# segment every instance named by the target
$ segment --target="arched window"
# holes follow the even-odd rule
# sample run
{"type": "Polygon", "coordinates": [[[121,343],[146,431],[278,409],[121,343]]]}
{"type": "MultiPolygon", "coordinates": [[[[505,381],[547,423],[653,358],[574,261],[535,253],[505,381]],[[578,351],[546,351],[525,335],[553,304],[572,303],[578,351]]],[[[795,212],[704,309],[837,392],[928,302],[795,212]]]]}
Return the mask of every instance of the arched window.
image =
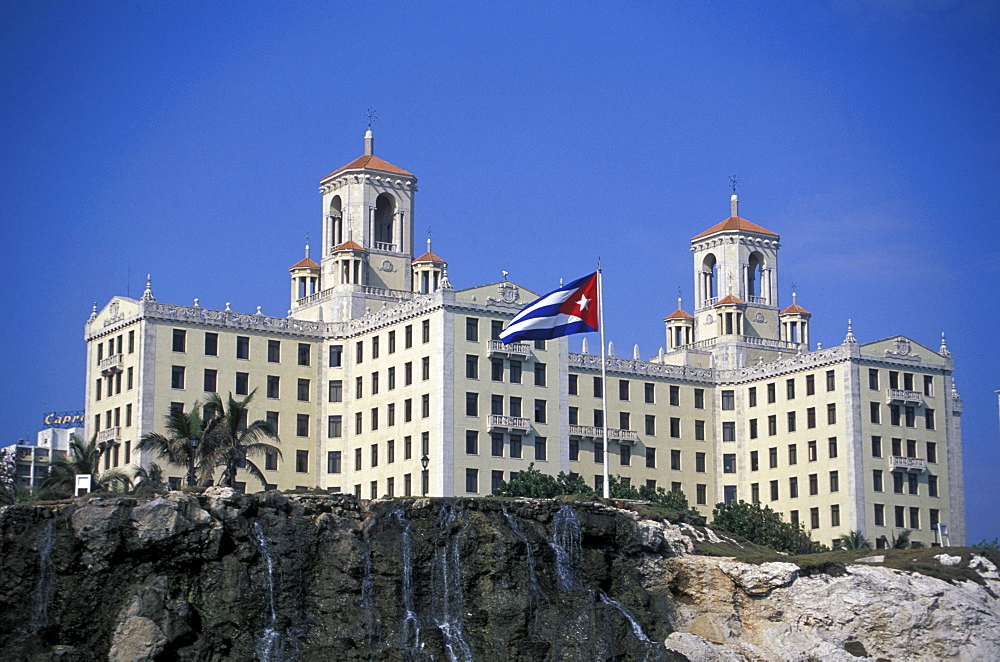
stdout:
{"type": "Polygon", "coordinates": [[[762,296],[761,291],[761,273],[763,265],[763,260],[761,255],[755,252],[751,254],[748,261],[747,274],[747,296],[762,296]]]}
{"type": "Polygon", "coordinates": [[[334,196],[331,200],[328,215],[328,234],[331,245],[336,246],[344,242],[342,203],[340,196],[334,196]]]}
{"type": "Polygon", "coordinates": [[[717,261],[715,255],[710,253],[704,258],[702,271],[703,275],[703,295],[705,299],[714,298],[718,297],[717,261]]]}
{"type": "Polygon", "coordinates": [[[395,250],[393,244],[393,228],[396,204],[394,199],[390,194],[382,193],[376,199],[374,238],[377,249],[388,250],[395,250]]]}

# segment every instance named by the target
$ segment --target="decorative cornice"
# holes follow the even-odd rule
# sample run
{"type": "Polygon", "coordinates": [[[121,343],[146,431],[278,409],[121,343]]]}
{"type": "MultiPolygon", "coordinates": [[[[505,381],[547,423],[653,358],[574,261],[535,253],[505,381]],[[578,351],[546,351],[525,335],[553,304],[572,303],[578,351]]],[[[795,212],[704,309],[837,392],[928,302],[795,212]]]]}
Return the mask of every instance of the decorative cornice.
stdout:
{"type": "MultiPolygon", "coordinates": [[[[646,362],[639,360],[614,357],[606,357],[605,366],[607,371],[616,373],[643,376],[654,376],[699,381],[708,383],[713,381],[715,371],[711,369],[646,362]]],[[[598,371],[601,369],[601,357],[596,355],[568,353],[568,366],[598,371]]]]}

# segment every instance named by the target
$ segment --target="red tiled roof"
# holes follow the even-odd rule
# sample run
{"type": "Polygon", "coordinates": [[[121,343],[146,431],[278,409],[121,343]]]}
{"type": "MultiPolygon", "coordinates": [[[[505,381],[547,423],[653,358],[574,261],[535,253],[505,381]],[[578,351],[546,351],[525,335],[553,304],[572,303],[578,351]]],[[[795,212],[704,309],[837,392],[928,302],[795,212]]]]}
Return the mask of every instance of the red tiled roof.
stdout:
{"type": "Polygon", "coordinates": [[[446,263],[443,259],[430,252],[426,252],[426,253],[417,258],[412,260],[413,263],[424,262],[429,262],[446,263]]]}
{"type": "Polygon", "coordinates": [[[723,231],[736,231],[751,232],[769,235],[777,237],[777,234],[766,229],[745,219],[733,216],[723,221],[692,238],[692,240],[723,231]]]}
{"type": "Polygon", "coordinates": [[[320,268],[319,264],[307,257],[297,263],[291,266],[289,270],[300,268],[320,268]]]}
{"type": "Polygon", "coordinates": [[[664,320],[677,319],[693,319],[693,316],[682,309],[678,309],[666,317],[664,320]]]}
{"type": "Polygon", "coordinates": [[[359,251],[366,251],[363,247],[352,240],[349,240],[333,248],[333,252],[350,250],[359,251]]]}
{"type": "Polygon", "coordinates": [[[812,315],[808,311],[801,307],[796,304],[792,304],[792,305],[783,310],[782,310],[780,314],[790,314],[795,313],[799,314],[812,315]]]}
{"type": "Polygon", "coordinates": [[[733,295],[730,294],[725,297],[721,299],[715,304],[716,306],[723,305],[731,304],[742,305],[746,305],[746,303],[733,295]]]}
{"type": "Polygon", "coordinates": [[[373,155],[363,155],[350,163],[336,170],[320,180],[322,182],[345,170],[360,169],[374,170],[413,177],[412,174],[373,155]]]}

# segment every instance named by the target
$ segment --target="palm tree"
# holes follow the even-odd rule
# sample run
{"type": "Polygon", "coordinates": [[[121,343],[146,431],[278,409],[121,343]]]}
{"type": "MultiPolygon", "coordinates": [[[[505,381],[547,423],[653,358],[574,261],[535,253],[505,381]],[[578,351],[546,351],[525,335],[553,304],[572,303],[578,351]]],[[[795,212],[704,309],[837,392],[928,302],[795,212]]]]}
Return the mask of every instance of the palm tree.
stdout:
{"type": "Polygon", "coordinates": [[[203,481],[210,476],[216,466],[223,466],[223,472],[219,485],[232,488],[241,463],[249,474],[261,482],[263,487],[267,484],[261,469],[249,458],[264,455],[269,452],[281,456],[280,449],[268,442],[280,443],[277,433],[269,423],[259,419],[247,425],[248,405],[256,391],[241,400],[235,400],[230,392],[226,404],[218,394],[211,394],[205,402],[204,408],[213,412],[212,418],[206,422],[201,452],[202,458],[201,472],[203,481]]]}
{"type": "Polygon", "coordinates": [[[56,458],[52,463],[49,474],[42,482],[42,487],[63,490],[73,493],[75,486],[75,476],[79,474],[89,474],[91,478],[92,491],[117,487],[127,491],[130,487],[131,481],[128,475],[119,469],[112,469],[100,473],[100,459],[107,450],[106,446],[97,443],[97,433],[88,442],[74,433],[70,436],[67,456],[56,458]]]}
{"type": "Polygon", "coordinates": [[[132,479],[134,483],[132,494],[139,496],[151,496],[166,489],[163,479],[163,473],[161,468],[157,463],[153,462],[147,470],[140,466],[136,467],[132,479]]]}
{"type": "Polygon", "coordinates": [[[203,431],[203,424],[199,410],[199,404],[195,402],[189,414],[178,408],[171,408],[169,412],[165,417],[165,427],[167,434],[152,432],[143,436],[138,445],[139,450],[152,450],[160,457],[166,459],[169,464],[189,468],[198,457],[197,448],[191,446],[191,440],[201,438],[203,431]]]}
{"type": "Polygon", "coordinates": [[[907,529],[903,529],[898,536],[893,534],[891,545],[892,549],[906,549],[910,547],[910,540],[911,530],[907,529]]]}
{"type": "Polygon", "coordinates": [[[871,542],[866,539],[862,532],[858,530],[859,531],[851,531],[847,534],[841,535],[839,540],[843,549],[850,550],[871,549],[872,547],[871,542]]]}

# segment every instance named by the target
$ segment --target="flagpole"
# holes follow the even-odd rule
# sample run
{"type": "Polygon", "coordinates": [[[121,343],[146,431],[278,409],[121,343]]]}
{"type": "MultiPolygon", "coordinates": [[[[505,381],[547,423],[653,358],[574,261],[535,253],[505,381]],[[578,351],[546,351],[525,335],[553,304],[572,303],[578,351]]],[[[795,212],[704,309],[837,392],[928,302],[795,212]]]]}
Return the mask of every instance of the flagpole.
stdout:
{"type": "Polygon", "coordinates": [[[598,297],[599,325],[601,348],[602,400],[603,443],[604,447],[603,468],[603,497],[606,499],[610,498],[609,469],[609,447],[607,413],[606,347],[604,326],[603,279],[601,263],[599,258],[597,271],[598,277],[597,281],[598,297]]]}

